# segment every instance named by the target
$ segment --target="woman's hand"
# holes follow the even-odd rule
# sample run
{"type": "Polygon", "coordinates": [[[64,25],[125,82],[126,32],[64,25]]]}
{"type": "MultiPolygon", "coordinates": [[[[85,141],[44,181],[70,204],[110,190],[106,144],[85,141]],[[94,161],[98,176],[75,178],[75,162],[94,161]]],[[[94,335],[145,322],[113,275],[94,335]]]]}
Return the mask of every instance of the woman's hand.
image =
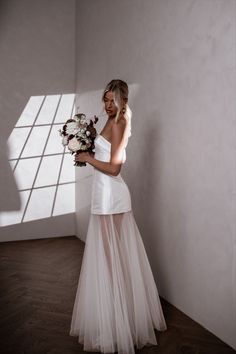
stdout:
{"type": "Polygon", "coordinates": [[[81,153],[77,153],[76,152],[74,161],[77,162],[88,162],[88,161],[91,156],[89,152],[79,152],[81,153]]]}

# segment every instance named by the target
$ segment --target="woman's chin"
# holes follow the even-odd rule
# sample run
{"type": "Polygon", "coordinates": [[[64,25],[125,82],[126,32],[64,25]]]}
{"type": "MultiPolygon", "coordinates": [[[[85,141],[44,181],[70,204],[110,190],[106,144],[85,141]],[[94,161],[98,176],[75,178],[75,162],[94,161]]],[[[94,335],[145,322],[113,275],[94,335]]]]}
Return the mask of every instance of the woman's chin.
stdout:
{"type": "Polygon", "coordinates": [[[108,114],[108,118],[111,119],[115,118],[116,115],[112,113],[106,113],[108,114]]]}

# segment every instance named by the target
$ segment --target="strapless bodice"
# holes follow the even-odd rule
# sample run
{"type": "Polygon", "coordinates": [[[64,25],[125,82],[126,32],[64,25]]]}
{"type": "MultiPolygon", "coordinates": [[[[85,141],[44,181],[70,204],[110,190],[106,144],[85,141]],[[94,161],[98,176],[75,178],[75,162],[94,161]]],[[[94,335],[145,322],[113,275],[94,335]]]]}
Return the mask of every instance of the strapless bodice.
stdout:
{"type": "MultiPolygon", "coordinates": [[[[131,210],[131,200],[129,190],[120,173],[116,177],[102,172],[94,167],[93,181],[92,192],[91,209],[91,213],[96,214],[111,214],[125,212],[131,210]]],[[[95,153],[94,158],[101,161],[108,162],[110,161],[111,147],[111,143],[105,138],[102,135],[98,134],[95,140],[95,153]]],[[[124,163],[126,160],[126,152],[124,148],[122,162],[124,163]]]]}
{"type": "MultiPolygon", "coordinates": [[[[111,143],[105,138],[100,134],[98,134],[95,140],[95,154],[97,159],[102,161],[109,162],[110,160],[111,147],[111,143]]],[[[122,162],[124,163],[126,160],[126,150],[124,149],[123,153],[122,162]]]]}

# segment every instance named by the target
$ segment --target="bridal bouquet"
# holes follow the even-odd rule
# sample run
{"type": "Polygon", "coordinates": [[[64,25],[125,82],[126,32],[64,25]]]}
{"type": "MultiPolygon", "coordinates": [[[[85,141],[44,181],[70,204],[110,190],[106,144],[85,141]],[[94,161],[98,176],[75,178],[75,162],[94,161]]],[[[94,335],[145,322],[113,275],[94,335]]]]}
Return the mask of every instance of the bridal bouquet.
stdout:
{"type": "MultiPolygon", "coordinates": [[[[77,113],[79,114],[75,114],[73,118],[67,120],[63,127],[59,131],[59,133],[62,138],[62,142],[63,146],[67,146],[71,153],[72,154],[82,152],[93,152],[94,148],[95,148],[94,143],[95,138],[97,134],[97,132],[94,126],[98,121],[98,117],[94,115],[93,121],[91,118],[89,124],[86,119],[86,115],[82,113],[77,113]]],[[[74,166],[86,166],[86,162],[75,162],[74,166]]]]}

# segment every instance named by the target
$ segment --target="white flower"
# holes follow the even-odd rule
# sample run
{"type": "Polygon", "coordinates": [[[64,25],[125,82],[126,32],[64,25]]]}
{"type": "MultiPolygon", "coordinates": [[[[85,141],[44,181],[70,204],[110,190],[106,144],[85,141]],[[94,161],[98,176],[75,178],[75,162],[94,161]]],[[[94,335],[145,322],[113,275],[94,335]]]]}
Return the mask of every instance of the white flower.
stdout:
{"type": "Polygon", "coordinates": [[[62,145],[65,146],[68,144],[68,140],[67,136],[63,136],[62,141],[62,145]]]}
{"type": "Polygon", "coordinates": [[[86,131],[86,135],[89,136],[91,134],[90,131],[86,131]]]}
{"type": "Polygon", "coordinates": [[[70,122],[65,125],[67,125],[66,132],[69,135],[73,134],[74,136],[78,131],[78,124],[75,122],[70,122]]]}
{"type": "Polygon", "coordinates": [[[86,135],[85,134],[80,132],[81,133],[78,133],[76,134],[80,141],[81,140],[82,140],[86,138],[86,135]]]}
{"type": "Polygon", "coordinates": [[[81,149],[81,144],[82,146],[81,142],[79,142],[75,137],[71,139],[70,138],[68,145],[68,149],[75,152],[76,151],[81,149]]]}
{"type": "Polygon", "coordinates": [[[84,115],[83,114],[80,120],[80,124],[82,124],[82,125],[86,123],[86,116],[84,115]]]}

